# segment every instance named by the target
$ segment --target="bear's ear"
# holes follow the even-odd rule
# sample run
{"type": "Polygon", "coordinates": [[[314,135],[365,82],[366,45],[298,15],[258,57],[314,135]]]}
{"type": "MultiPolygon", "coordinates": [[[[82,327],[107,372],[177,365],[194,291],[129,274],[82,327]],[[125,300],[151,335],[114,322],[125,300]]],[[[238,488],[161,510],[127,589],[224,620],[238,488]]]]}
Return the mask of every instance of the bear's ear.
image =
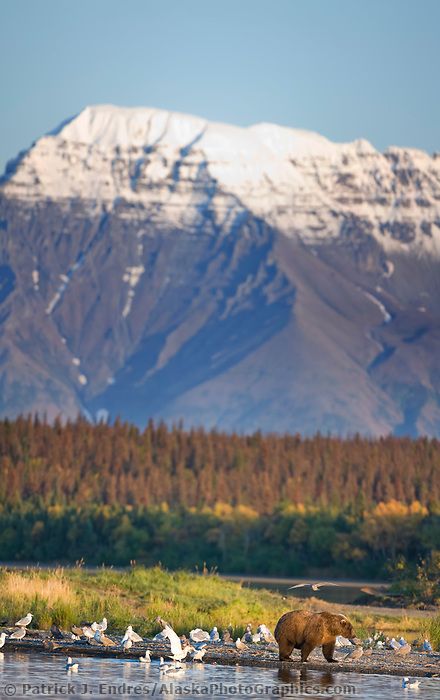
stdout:
{"type": "Polygon", "coordinates": [[[345,627],[347,626],[347,621],[346,619],[342,619],[341,621],[341,625],[345,627]]]}

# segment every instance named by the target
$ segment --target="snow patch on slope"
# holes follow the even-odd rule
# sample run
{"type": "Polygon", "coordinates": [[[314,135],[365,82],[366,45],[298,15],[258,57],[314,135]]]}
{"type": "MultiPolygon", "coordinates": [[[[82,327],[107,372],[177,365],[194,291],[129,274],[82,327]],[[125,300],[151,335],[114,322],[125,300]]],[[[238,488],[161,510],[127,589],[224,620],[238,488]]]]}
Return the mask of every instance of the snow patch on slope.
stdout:
{"type": "Polygon", "coordinates": [[[379,308],[382,314],[385,324],[387,324],[392,320],[392,316],[383,303],[376,297],[372,294],[368,292],[364,292],[364,295],[374,304],[379,308]]]}
{"type": "Polygon", "coordinates": [[[32,272],[32,279],[34,291],[39,291],[39,271],[38,269],[34,269],[32,272]]]}
{"type": "Polygon", "coordinates": [[[145,270],[144,266],[141,265],[137,266],[127,267],[122,279],[124,282],[128,283],[129,287],[127,299],[122,313],[123,318],[126,318],[129,314],[131,310],[133,299],[135,295],[135,288],[138,284],[145,270]]]}

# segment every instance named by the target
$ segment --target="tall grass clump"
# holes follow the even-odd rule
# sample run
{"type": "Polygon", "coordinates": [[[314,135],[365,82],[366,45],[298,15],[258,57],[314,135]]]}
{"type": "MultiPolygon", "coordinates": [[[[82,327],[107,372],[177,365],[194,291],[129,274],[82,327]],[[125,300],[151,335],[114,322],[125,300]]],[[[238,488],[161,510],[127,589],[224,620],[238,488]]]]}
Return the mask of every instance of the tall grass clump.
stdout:
{"type": "Polygon", "coordinates": [[[47,628],[54,622],[60,625],[66,625],[73,622],[79,607],[78,596],[60,569],[50,572],[29,571],[19,572],[10,572],[3,570],[0,574],[0,585],[2,592],[0,599],[0,617],[11,625],[28,612],[32,612],[34,616],[31,627],[47,628]]]}
{"type": "Polygon", "coordinates": [[[440,614],[438,614],[431,619],[428,628],[428,632],[431,643],[434,650],[440,651],[440,614]]]}

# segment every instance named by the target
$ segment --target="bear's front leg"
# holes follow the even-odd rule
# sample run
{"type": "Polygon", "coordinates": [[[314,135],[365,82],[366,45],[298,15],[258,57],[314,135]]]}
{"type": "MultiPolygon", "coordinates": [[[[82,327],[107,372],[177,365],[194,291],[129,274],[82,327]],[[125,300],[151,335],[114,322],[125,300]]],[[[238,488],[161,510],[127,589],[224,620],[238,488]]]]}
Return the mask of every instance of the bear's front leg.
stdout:
{"type": "Polygon", "coordinates": [[[280,661],[292,661],[291,656],[294,646],[295,645],[287,640],[278,640],[279,650],[279,657],[280,661]]]}
{"type": "Polygon", "coordinates": [[[333,658],[334,651],[335,647],[335,642],[330,642],[322,645],[322,648],[323,654],[326,660],[330,663],[337,663],[337,660],[333,658]]]}

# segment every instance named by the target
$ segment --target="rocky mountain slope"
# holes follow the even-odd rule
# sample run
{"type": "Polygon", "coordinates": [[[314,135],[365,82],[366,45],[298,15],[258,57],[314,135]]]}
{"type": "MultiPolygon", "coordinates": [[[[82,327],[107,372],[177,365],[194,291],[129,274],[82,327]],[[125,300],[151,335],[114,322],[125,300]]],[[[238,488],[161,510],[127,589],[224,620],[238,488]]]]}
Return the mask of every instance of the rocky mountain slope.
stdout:
{"type": "Polygon", "coordinates": [[[0,415],[34,411],[74,416],[79,410],[95,416],[120,415],[141,425],[151,416],[229,429],[384,434],[440,435],[440,157],[411,149],[391,148],[382,154],[365,141],[337,145],[316,134],[262,123],[245,129],[160,110],[100,106],[87,108],[9,163],[0,187],[0,415]]]}

